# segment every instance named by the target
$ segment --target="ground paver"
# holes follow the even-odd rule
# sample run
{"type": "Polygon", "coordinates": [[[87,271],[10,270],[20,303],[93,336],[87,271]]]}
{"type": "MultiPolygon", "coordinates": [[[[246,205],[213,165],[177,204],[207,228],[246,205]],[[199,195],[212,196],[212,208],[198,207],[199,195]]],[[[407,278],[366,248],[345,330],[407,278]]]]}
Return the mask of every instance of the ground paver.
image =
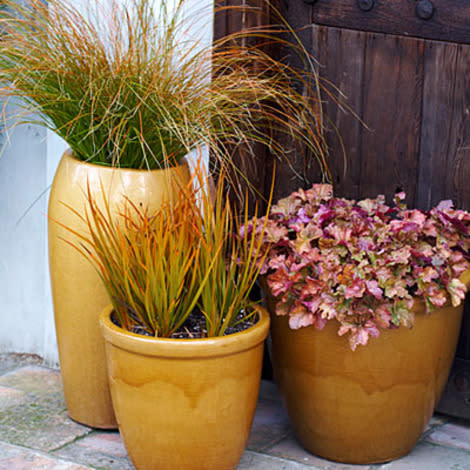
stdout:
{"type": "Polygon", "coordinates": [[[470,453],[459,449],[435,445],[425,442],[420,442],[408,455],[382,466],[380,470],[470,470],[470,453]]]}
{"type": "MultiPolygon", "coordinates": [[[[59,372],[39,365],[36,358],[22,362],[16,359],[8,361],[8,367],[1,366],[2,356],[0,354],[0,470],[82,470],[86,469],[119,470],[132,470],[133,466],[128,458],[118,431],[97,431],[76,423],[67,417],[59,372]]],[[[390,463],[378,465],[348,465],[331,462],[312,455],[305,451],[296,440],[290,425],[276,386],[272,382],[262,381],[260,397],[247,448],[237,470],[470,470],[470,423],[448,418],[442,415],[434,416],[417,446],[409,455],[390,463]]]]}
{"type": "Polygon", "coordinates": [[[262,381],[259,399],[251,431],[247,445],[248,449],[256,451],[262,451],[270,447],[288,435],[291,431],[288,417],[283,405],[276,387],[272,382],[262,381]]]}
{"type": "Polygon", "coordinates": [[[103,468],[109,470],[133,470],[134,468],[128,456],[121,438],[118,432],[114,431],[94,431],[88,435],[71,443],[56,451],[53,454],[59,457],[93,467],[103,468]]]}
{"type": "Polygon", "coordinates": [[[466,426],[463,424],[457,424],[449,423],[441,426],[435,430],[426,437],[426,441],[447,446],[463,449],[470,452],[470,426],[466,426]]]}
{"type": "Polygon", "coordinates": [[[66,461],[47,455],[38,452],[33,450],[0,442],[0,470],[87,470],[90,468],[75,463],[66,461]]]}
{"type": "Polygon", "coordinates": [[[309,466],[296,462],[283,459],[277,457],[247,450],[243,455],[237,470],[310,470],[315,469],[315,467],[309,466]]]}
{"type": "Polygon", "coordinates": [[[0,441],[44,451],[52,451],[89,433],[90,429],[71,420],[67,414],[59,372],[54,370],[39,366],[25,366],[0,377],[0,410],[4,410],[0,414],[0,441]],[[1,398],[5,397],[5,401],[1,398]]]}
{"type": "Polygon", "coordinates": [[[28,365],[7,373],[0,377],[0,386],[16,389],[30,394],[36,397],[49,396],[57,394],[62,396],[62,385],[59,371],[41,366],[33,365],[28,365]]]}
{"type": "Polygon", "coordinates": [[[293,433],[289,433],[291,434],[267,450],[269,454],[299,462],[312,468],[317,468],[323,470],[368,470],[376,468],[378,466],[362,465],[350,465],[337,463],[320,458],[306,451],[297,441],[293,433]]]}
{"type": "Polygon", "coordinates": [[[0,412],[5,412],[9,408],[16,406],[25,402],[28,400],[28,394],[22,391],[14,389],[7,387],[0,386],[0,412]]]}

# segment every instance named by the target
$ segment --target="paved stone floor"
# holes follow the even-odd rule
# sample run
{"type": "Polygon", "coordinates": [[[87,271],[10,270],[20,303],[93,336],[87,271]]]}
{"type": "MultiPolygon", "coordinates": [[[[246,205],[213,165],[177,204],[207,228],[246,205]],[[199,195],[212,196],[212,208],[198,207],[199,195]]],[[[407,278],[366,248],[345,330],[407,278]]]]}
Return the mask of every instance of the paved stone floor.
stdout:
{"type": "MultiPolygon", "coordinates": [[[[0,470],[81,470],[92,469],[133,470],[118,432],[106,432],[94,430],[78,424],[68,418],[64,402],[59,371],[41,366],[41,359],[36,356],[0,354],[0,470]]],[[[434,416],[418,444],[412,452],[403,458],[386,464],[365,466],[338,464],[318,458],[304,451],[296,441],[283,408],[276,388],[271,382],[263,381],[257,410],[250,438],[238,470],[447,470],[470,470],[470,422],[464,423],[441,416],[434,416]]]]}

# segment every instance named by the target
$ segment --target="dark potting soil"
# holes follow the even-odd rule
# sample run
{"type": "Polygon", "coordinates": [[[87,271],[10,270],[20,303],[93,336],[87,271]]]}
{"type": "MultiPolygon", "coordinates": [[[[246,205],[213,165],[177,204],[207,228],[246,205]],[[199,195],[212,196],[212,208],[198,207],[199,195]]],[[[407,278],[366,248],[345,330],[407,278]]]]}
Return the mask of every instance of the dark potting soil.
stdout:
{"type": "MultiPolygon", "coordinates": [[[[196,339],[207,338],[207,331],[205,327],[205,322],[200,311],[195,311],[189,315],[189,316],[185,322],[170,338],[175,339],[196,339]]],[[[243,331],[257,323],[258,317],[256,314],[248,319],[244,319],[245,314],[244,312],[240,312],[235,321],[235,326],[228,327],[224,335],[225,336],[243,331]]],[[[139,325],[135,325],[130,332],[141,335],[152,337],[152,335],[139,325]]],[[[116,326],[121,327],[113,311],[111,319],[116,326]]]]}

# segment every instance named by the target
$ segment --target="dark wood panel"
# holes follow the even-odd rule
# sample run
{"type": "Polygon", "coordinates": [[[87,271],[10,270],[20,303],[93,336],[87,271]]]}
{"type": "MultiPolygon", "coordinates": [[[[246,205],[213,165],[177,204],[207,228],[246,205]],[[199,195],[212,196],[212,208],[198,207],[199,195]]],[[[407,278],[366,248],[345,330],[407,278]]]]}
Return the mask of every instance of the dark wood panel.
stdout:
{"type": "Polygon", "coordinates": [[[425,56],[425,66],[423,90],[423,115],[421,129],[421,144],[419,162],[419,173],[416,206],[426,210],[448,196],[449,192],[445,175],[447,163],[449,156],[452,127],[454,103],[455,79],[458,45],[428,41],[426,45],[425,56]]]}
{"type": "Polygon", "coordinates": [[[366,34],[366,56],[362,89],[356,91],[362,94],[362,118],[371,130],[362,130],[361,147],[361,168],[360,191],[362,197],[373,197],[379,194],[385,194],[390,200],[398,189],[407,192],[407,204],[414,205],[417,179],[422,99],[424,41],[420,40],[370,33],[366,34]]]}
{"type": "MultiPolygon", "coordinates": [[[[241,147],[228,149],[232,153],[231,157],[239,171],[231,175],[232,187],[238,195],[245,195],[248,189],[249,199],[249,207],[250,213],[254,213],[255,204],[259,203],[263,209],[264,204],[266,172],[268,155],[266,148],[260,144],[253,144],[251,148],[241,147]]],[[[263,0],[216,0],[214,6],[214,39],[219,39],[234,34],[259,27],[266,27],[270,25],[270,18],[269,5],[263,0]]],[[[242,34],[237,37],[237,42],[245,43],[249,40],[251,44],[256,45],[256,39],[250,38],[242,34]]],[[[213,160],[211,164],[217,164],[213,160]]]]}
{"type": "Polygon", "coordinates": [[[313,7],[314,12],[313,19],[315,23],[372,32],[378,32],[462,43],[470,43],[470,2],[466,1],[446,0],[422,0],[418,1],[402,0],[317,0],[313,7]],[[430,7],[433,15],[428,19],[419,18],[417,10],[423,11],[430,7]],[[371,8],[367,11],[360,10],[360,4],[371,8]]]}
{"type": "Polygon", "coordinates": [[[319,73],[323,79],[323,84],[333,96],[328,96],[324,93],[325,105],[324,103],[326,134],[326,138],[329,150],[329,163],[336,195],[356,199],[360,196],[361,158],[361,133],[363,126],[359,118],[362,113],[362,86],[365,52],[365,34],[357,31],[345,30],[314,25],[312,52],[317,57],[319,73]],[[338,107],[338,102],[343,103],[338,107]]]}
{"type": "Polygon", "coordinates": [[[227,8],[227,4],[230,0],[214,0],[214,19],[213,30],[214,40],[220,39],[224,37],[228,34],[227,15],[225,8],[227,8]]]}
{"type": "MultiPolygon", "coordinates": [[[[450,198],[458,208],[470,209],[470,46],[462,46],[457,47],[454,71],[454,78],[452,90],[451,116],[446,125],[450,130],[450,139],[446,161],[445,182],[445,198],[450,198]]],[[[470,301],[467,295],[464,316],[458,348],[456,355],[470,361],[470,301]]]]}
{"type": "MultiPolygon", "coordinates": [[[[286,151],[286,159],[279,159],[275,162],[276,168],[276,182],[274,190],[274,200],[287,196],[291,192],[301,187],[305,188],[309,186],[314,182],[318,182],[320,178],[320,172],[318,166],[313,158],[303,157],[301,153],[294,150],[294,145],[290,146],[288,142],[283,142],[283,145],[292,151],[286,151]]],[[[300,2],[284,2],[282,13],[292,31],[290,34],[286,33],[283,37],[294,44],[301,43],[309,51],[312,43],[312,10],[310,6],[300,2]]],[[[303,63],[297,54],[290,48],[278,48],[275,52],[277,59],[282,59],[297,69],[302,68],[303,63]]],[[[274,162],[271,158],[266,161],[266,172],[265,193],[269,191],[273,169],[274,162]]],[[[299,91],[306,94],[311,92],[305,88],[299,91]]],[[[284,140],[277,137],[278,142],[284,140]]]]}
{"type": "Polygon", "coordinates": [[[452,113],[452,120],[448,122],[451,129],[451,144],[447,161],[447,176],[446,187],[449,188],[449,193],[445,196],[452,199],[457,207],[470,210],[470,46],[459,46],[456,63],[454,95],[452,113]]]}
{"type": "Polygon", "coordinates": [[[452,199],[456,207],[470,209],[470,66],[470,46],[428,42],[426,46],[425,75],[423,98],[422,144],[420,154],[420,172],[418,192],[418,206],[428,208],[443,199],[452,199]]]}

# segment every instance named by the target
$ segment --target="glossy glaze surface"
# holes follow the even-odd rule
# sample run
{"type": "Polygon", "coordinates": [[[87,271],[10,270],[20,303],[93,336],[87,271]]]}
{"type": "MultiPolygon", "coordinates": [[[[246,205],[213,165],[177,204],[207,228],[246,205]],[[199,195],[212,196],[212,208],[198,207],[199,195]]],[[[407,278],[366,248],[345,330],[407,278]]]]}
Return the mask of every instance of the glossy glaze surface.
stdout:
{"type": "Polygon", "coordinates": [[[109,318],[112,308],[108,307],[101,316],[100,321],[105,339],[111,390],[120,432],[130,457],[137,470],[227,470],[236,468],[246,445],[256,406],[259,389],[264,341],[269,331],[269,316],[265,310],[260,309],[260,321],[252,328],[227,337],[197,340],[180,340],[149,338],[125,332],[111,323],[109,318]]]}
{"type": "Polygon", "coordinates": [[[68,209],[67,205],[83,214],[86,203],[87,183],[93,195],[101,202],[102,189],[104,191],[114,213],[120,212],[126,196],[135,203],[154,209],[160,206],[163,197],[170,197],[181,181],[189,181],[189,171],[187,165],[165,170],[132,170],[111,168],[80,162],[68,150],[59,164],[52,187],[49,204],[49,254],[55,322],[62,378],[67,408],[70,416],[76,421],[96,428],[116,428],[117,424],[113,413],[106,371],[104,345],[98,322],[100,313],[110,300],[98,275],[91,264],[62,239],[76,241],[75,237],[54,221],[58,221],[76,231],[84,233],[86,229],[83,223],[68,209]]]}
{"type": "Polygon", "coordinates": [[[286,317],[272,316],[273,365],[275,377],[285,401],[290,419],[300,442],[308,451],[330,460],[351,463],[374,463],[392,460],[406,454],[413,448],[426,426],[443,390],[455,352],[462,315],[462,308],[445,307],[429,315],[417,313],[414,328],[382,331],[379,338],[371,338],[367,347],[359,346],[355,352],[350,350],[347,338],[337,336],[338,324],[329,321],[322,332],[310,327],[291,331],[286,317]]]}

